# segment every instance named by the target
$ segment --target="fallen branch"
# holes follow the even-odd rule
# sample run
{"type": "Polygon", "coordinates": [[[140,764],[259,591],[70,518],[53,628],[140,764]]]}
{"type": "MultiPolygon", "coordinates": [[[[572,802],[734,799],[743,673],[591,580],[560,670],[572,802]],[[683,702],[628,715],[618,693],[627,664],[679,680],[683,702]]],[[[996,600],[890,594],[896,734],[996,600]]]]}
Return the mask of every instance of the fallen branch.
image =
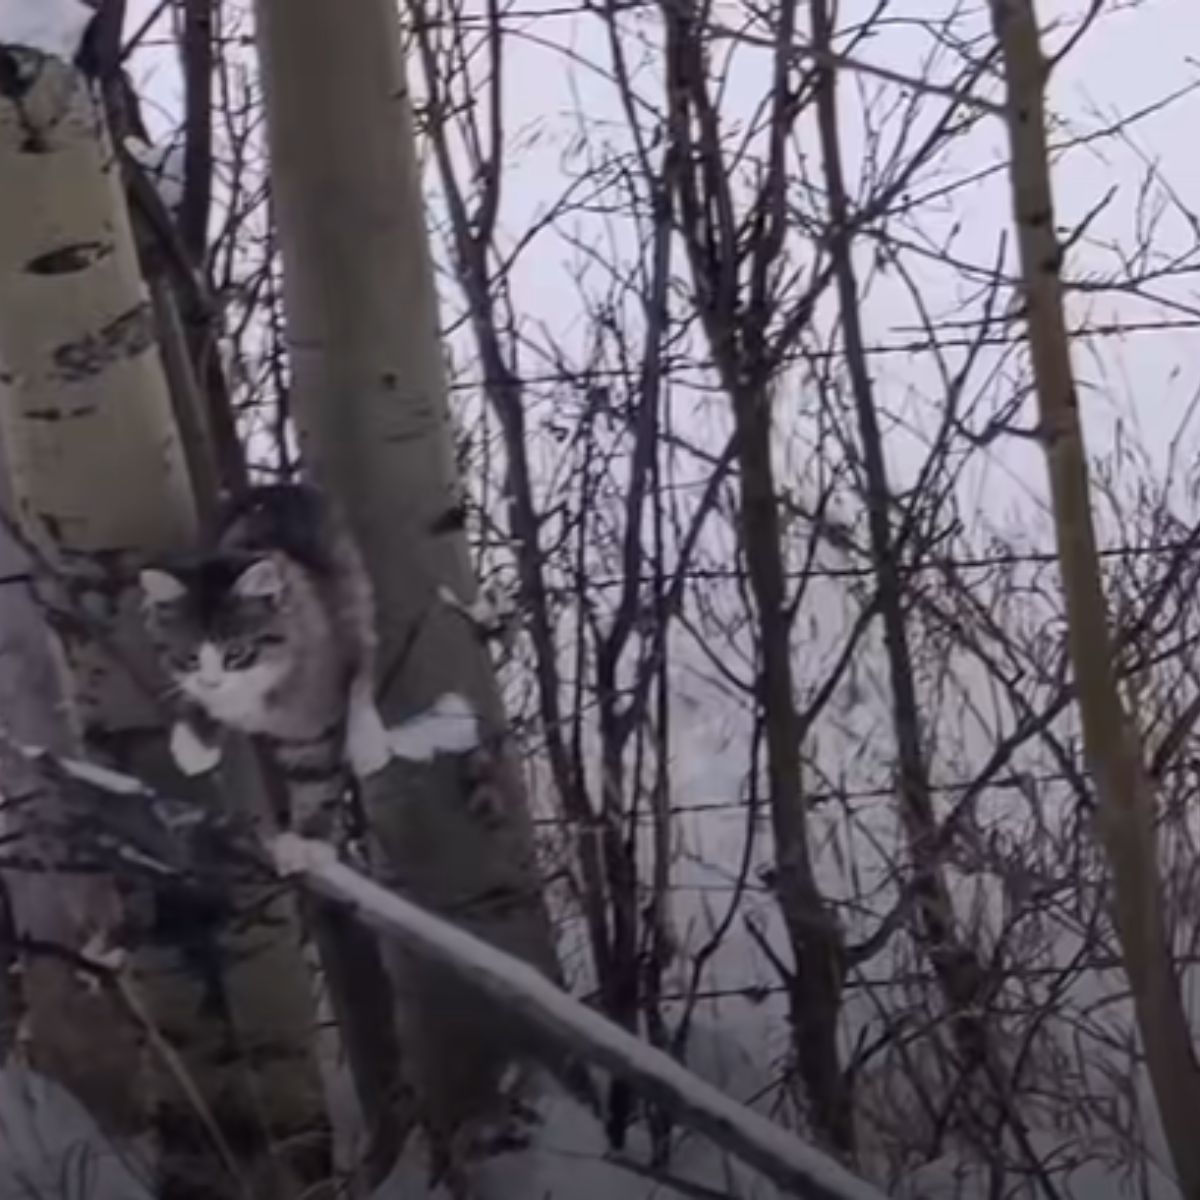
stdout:
{"type": "Polygon", "coordinates": [[[670,1110],[678,1121],[705,1135],[773,1180],[786,1194],[818,1200],[884,1200],[883,1193],[779,1127],[692,1074],[676,1062],[571,997],[534,968],[380,886],[337,860],[331,845],[285,833],[271,845],[280,874],[297,877],[307,888],[352,907],[359,917],[415,952],[444,966],[570,1050],[622,1078],[670,1110]]]}
{"type": "MultiPolygon", "coordinates": [[[[668,1056],[586,1007],[532,967],[390,891],[338,860],[332,845],[286,833],[268,842],[276,870],[314,892],[351,908],[358,919],[403,943],[408,949],[443,966],[576,1055],[620,1077],[672,1112],[677,1121],[703,1134],[774,1181],[786,1194],[813,1200],[885,1200],[883,1193],[785,1130],[701,1080],[668,1056]]],[[[110,802],[143,807],[151,825],[164,828],[204,824],[202,809],[166,798],[129,774],[20,744],[0,730],[0,749],[18,753],[26,762],[87,792],[102,792],[110,802]]],[[[214,826],[212,853],[223,853],[246,867],[261,859],[248,832],[214,826]]],[[[195,849],[182,843],[171,846],[173,862],[195,849]]]]}

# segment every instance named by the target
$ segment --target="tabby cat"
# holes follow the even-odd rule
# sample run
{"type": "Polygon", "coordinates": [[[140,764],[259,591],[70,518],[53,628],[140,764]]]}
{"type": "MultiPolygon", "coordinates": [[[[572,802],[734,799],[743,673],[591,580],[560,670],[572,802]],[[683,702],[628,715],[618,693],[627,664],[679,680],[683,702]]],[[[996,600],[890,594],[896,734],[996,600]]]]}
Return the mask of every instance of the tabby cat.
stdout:
{"type": "Polygon", "coordinates": [[[228,508],[218,526],[212,549],[186,560],[145,567],[140,576],[145,624],[182,703],[170,744],[179,769],[192,776],[213,769],[220,759],[216,725],[256,736],[268,746],[288,786],[292,826],[304,833],[328,822],[330,808],[340,802],[347,764],[360,780],[380,771],[391,758],[387,734],[374,699],[376,642],[372,588],[356,545],[329,500],[310,485],[291,484],[251,487],[228,508]]]}

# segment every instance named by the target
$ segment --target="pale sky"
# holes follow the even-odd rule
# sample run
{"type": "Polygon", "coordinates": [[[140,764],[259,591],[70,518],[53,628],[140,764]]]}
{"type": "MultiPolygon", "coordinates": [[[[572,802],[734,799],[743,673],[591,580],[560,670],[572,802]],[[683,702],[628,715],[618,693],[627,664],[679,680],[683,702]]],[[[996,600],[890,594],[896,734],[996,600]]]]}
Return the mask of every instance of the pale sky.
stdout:
{"type": "MultiPolygon", "coordinates": [[[[511,239],[519,236],[564,190],[572,143],[580,142],[582,112],[592,152],[629,145],[613,88],[606,76],[609,63],[604,25],[593,15],[565,15],[558,0],[522,0],[508,21],[506,125],[512,152],[507,158],[501,225],[511,239]]],[[[1112,194],[1067,259],[1070,277],[1096,277],[1114,270],[1118,248],[1132,249],[1143,177],[1152,163],[1181,205],[1200,213],[1200,162],[1193,150],[1200,119],[1200,93],[1191,93],[1138,120],[1124,143],[1110,137],[1073,149],[1056,163],[1055,182],[1059,224],[1071,229],[1112,189],[1112,194]]],[[[1198,84],[1192,0],[1143,0],[1112,5],[1054,76],[1050,99],[1062,122],[1056,141],[1089,133],[1145,110],[1198,84]]],[[[1088,352],[1076,353],[1095,449],[1111,436],[1112,413],[1120,411],[1160,453],[1200,382],[1200,356],[1188,353],[1198,334],[1194,329],[1105,339],[1098,361],[1088,352]]],[[[514,292],[522,319],[551,333],[568,349],[579,340],[577,291],[571,277],[580,255],[550,231],[524,252],[514,273],[514,292]]],[[[998,170],[922,216],[921,226],[932,243],[956,227],[949,245],[956,259],[988,269],[994,262],[1000,236],[1011,232],[1007,180],[998,170]]],[[[1141,322],[1164,316],[1193,322],[1200,311],[1194,272],[1153,286],[1171,309],[1110,291],[1072,299],[1073,314],[1088,323],[1141,322]]],[[[913,26],[918,16],[947,10],[938,0],[906,0],[902,13],[856,50],[859,59],[911,75],[918,75],[931,39],[913,26]]],[[[914,312],[900,290],[876,279],[865,305],[868,339],[877,345],[904,343],[913,337],[914,312]]],[[[989,117],[962,139],[930,184],[1002,164],[1004,136],[999,120],[989,117]]],[[[735,60],[723,101],[729,123],[751,112],[764,88],[761,52],[744,48],[735,60]]],[[[925,301],[935,317],[962,318],[959,284],[947,271],[918,263],[925,301]]],[[[178,90],[170,64],[159,54],[138,56],[134,70],[164,114],[178,108],[178,90]]],[[[859,135],[856,95],[865,77],[844,75],[841,92],[848,175],[854,179],[859,135]]],[[[1195,251],[1196,229],[1176,214],[1167,214],[1154,245],[1163,259],[1195,251]]],[[[1041,463],[1028,446],[1006,445],[996,453],[1017,475],[1001,488],[1041,483],[1041,463]]],[[[877,369],[881,390],[921,386],[925,363],[888,357],[877,369]]],[[[599,219],[574,216],[571,234],[612,254],[613,246],[599,219]]],[[[965,7],[961,30],[986,30],[984,4],[965,7]]],[[[1082,0],[1067,4],[1041,1],[1040,13],[1076,14],[1087,6],[1082,0]]],[[[842,3],[841,26],[875,7],[863,0],[842,3]]],[[[130,7],[131,29],[153,5],[152,0],[134,0],[130,7]]],[[[719,4],[716,18],[735,26],[738,7],[719,4]]],[[[657,102],[657,77],[651,72],[647,97],[657,102]]],[[[1151,205],[1166,192],[1161,184],[1150,191],[1151,205]]],[[[481,3],[462,6],[467,15],[484,10],[481,3]]],[[[944,77],[951,61],[947,56],[937,70],[944,77]]]]}

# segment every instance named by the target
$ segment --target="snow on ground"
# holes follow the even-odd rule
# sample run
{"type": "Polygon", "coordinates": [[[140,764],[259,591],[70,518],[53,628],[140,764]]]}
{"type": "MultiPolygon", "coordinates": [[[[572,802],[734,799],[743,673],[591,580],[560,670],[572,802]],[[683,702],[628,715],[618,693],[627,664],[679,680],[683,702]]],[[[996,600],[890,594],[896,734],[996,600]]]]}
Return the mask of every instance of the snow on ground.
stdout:
{"type": "MultiPolygon", "coordinates": [[[[1055,1178],[1056,1195],[1068,1200],[1180,1200],[1179,1189],[1160,1171],[1149,1169],[1144,1178],[1135,1172],[1118,1173],[1101,1158],[1098,1151],[1097,1158],[1073,1170],[1063,1184],[1055,1178]]],[[[950,1156],[943,1156],[924,1165],[905,1180],[895,1193],[895,1200],[976,1200],[990,1194],[989,1174],[977,1164],[966,1164],[950,1156]]],[[[1028,1135],[1032,1146],[1050,1161],[1062,1138],[1052,1131],[1031,1130],[1028,1135]]]]}
{"type": "MultiPolygon", "coordinates": [[[[648,1159],[646,1148],[631,1143],[626,1162],[608,1156],[603,1133],[594,1116],[551,1084],[538,1108],[540,1123],[536,1146],[530,1151],[502,1156],[492,1160],[476,1179],[481,1195],[573,1200],[677,1200],[694,1200],[696,1192],[686,1189],[689,1184],[735,1200],[776,1200],[780,1193],[767,1181],[699,1139],[686,1139],[669,1171],[680,1186],[645,1176],[632,1163],[648,1159]]],[[[445,1191],[430,1191],[425,1173],[405,1162],[376,1192],[371,1200],[450,1200],[445,1191]]]]}
{"type": "Polygon", "coordinates": [[[0,1200],[150,1200],[151,1194],[145,1184],[137,1152],[120,1152],[102,1135],[81,1105],[64,1089],[34,1071],[10,1064],[0,1071],[0,1200]]]}

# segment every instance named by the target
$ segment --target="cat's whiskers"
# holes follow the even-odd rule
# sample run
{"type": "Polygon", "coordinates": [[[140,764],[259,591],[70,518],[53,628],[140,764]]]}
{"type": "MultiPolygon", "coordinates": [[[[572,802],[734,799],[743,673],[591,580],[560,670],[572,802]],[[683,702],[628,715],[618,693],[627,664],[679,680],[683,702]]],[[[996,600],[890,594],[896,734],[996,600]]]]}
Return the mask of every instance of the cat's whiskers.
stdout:
{"type": "MultiPolygon", "coordinates": [[[[150,568],[140,573],[147,608],[171,681],[164,697],[218,725],[276,739],[295,817],[301,820],[333,805],[341,795],[347,754],[361,778],[383,768],[389,758],[386,732],[374,706],[375,630],[370,581],[349,531],[320,493],[301,484],[252,488],[225,513],[213,552],[182,568],[150,568]],[[311,740],[311,730],[336,728],[339,736],[311,740]],[[170,670],[189,655],[196,664],[192,671],[170,670]],[[290,740],[304,743],[303,751],[281,750],[290,740]]],[[[181,742],[194,764],[204,768],[204,754],[181,742]]]]}
{"type": "Polygon", "coordinates": [[[173,676],[168,676],[164,685],[159,689],[157,698],[164,707],[170,707],[186,699],[186,693],[177,679],[173,676]]]}

